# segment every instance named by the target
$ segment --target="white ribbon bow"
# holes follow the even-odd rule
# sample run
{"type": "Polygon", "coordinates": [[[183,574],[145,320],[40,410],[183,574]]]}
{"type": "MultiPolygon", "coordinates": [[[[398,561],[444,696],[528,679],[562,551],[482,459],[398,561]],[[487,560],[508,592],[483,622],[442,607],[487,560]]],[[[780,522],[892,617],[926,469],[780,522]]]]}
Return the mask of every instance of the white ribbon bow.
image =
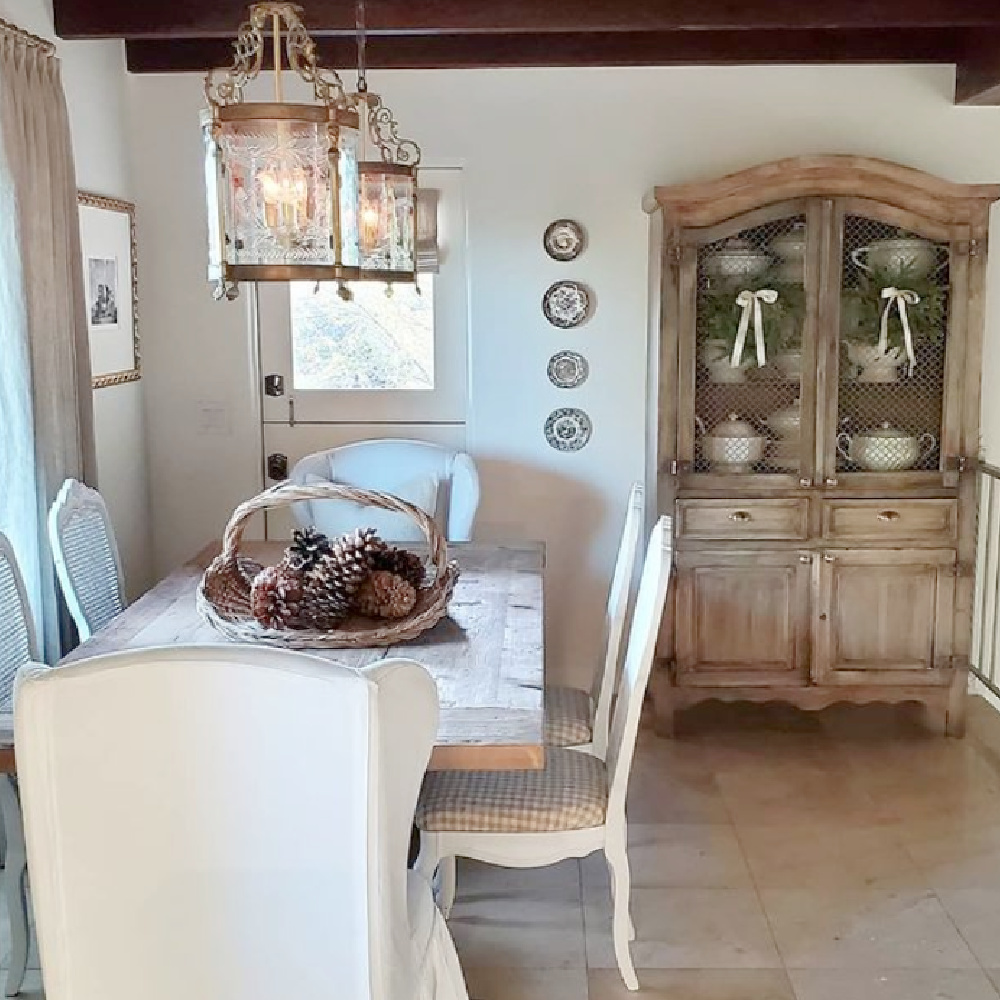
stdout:
{"type": "Polygon", "coordinates": [[[739,293],[735,302],[742,310],[730,365],[733,369],[740,365],[750,323],[751,309],[753,314],[755,347],[758,367],[766,366],[766,355],[763,334],[763,324],[761,303],[774,304],[778,298],[778,291],[770,289],[762,289],[756,292],[745,290],[739,293]]]}
{"type": "Polygon", "coordinates": [[[915,368],[916,361],[911,330],[909,323],[906,305],[917,305],[920,301],[919,295],[911,290],[899,289],[890,286],[882,289],[881,297],[887,300],[881,318],[879,342],[878,346],[880,354],[885,355],[888,350],[888,321],[893,305],[897,307],[903,332],[905,348],[909,362],[908,375],[912,376],[915,368]]]}

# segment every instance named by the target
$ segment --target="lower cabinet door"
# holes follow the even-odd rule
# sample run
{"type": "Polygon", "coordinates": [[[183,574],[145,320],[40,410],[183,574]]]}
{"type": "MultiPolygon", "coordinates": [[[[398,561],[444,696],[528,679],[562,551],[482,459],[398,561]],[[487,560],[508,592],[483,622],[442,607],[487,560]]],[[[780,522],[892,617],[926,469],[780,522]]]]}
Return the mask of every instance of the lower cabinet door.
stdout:
{"type": "Polygon", "coordinates": [[[828,550],[819,554],[819,587],[813,613],[814,618],[812,666],[813,679],[820,684],[944,684],[950,680],[954,613],[956,553],[952,550],[851,550],[828,550]]]}
{"type": "Polygon", "coordinates": [[[678,684],[726,686],[802,684],[808,681],[807,646],[814,556],[794,551],[771,552],[728,550],[724,552],[682,552],[677,555],[676,599],[676,667],[678,684]]]}

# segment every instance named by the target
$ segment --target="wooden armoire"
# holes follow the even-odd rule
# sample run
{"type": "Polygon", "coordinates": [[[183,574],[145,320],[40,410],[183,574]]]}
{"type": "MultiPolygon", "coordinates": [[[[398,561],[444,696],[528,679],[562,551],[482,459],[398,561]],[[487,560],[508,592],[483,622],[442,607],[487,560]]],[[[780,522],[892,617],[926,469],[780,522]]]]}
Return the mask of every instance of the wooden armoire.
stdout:
{"type": "Polygon", "coordinates": [[[646,203],[652,217],[654,366],[658,385],[655,444],[658,513],[675,515],[676,583],[661,634],[658,667],[652,686],[660,731],[671,732],[674,712],[704,700],[786,701],[809,710],[841,701],[923,702],[934,727],[957,736],[963,732],[976,557],[977,482],[988,216],[1000,186],[956,184],[886,161],[831,154],[782,160],[703,183],[655,188],[646,203]]]}

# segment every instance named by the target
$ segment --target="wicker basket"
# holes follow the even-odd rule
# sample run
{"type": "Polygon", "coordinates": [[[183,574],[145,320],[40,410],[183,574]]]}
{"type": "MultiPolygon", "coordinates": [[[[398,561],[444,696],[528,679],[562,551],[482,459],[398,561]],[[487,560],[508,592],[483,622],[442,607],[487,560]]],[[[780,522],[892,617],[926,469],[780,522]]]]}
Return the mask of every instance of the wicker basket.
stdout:
{"type": "Polygon", "coordinates": [[[387,646],[414,639],[446,616],[447,606],[459,573],[457,563],[448,561],[446,542],[432,517],[410,503],[391,495],[330,482],[303,486],[284,482],[241,504],[234,512],[225,530],[222,551],[207,568],[198,587],[197,602],[199,611],[208,622],[229,638],[240,641],[297,648],[357,648],[387,646]],[[408,515],[419,525],[427,540],[432,581],[418,590],[417,602],[412,612],[404,618],[389,620],[354,617],[345,619],[336,630],[300,630],[267,628],[255,620],[250,611],[251,580],[262,567],[240,554],[239,548],[246,522],[257,512],[298,502],[324,499],[340,499],[408,515]]]}

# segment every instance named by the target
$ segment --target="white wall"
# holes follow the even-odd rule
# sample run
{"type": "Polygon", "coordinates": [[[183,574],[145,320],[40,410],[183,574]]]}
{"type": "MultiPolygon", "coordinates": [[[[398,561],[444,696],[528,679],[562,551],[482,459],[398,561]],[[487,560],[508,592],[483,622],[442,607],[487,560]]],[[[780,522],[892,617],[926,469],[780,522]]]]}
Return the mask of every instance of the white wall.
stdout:
{"type": "MultiPolygon", "coordinates": [[[[132,188],[125,118],[125,80],[124,51],[122,42],[58,42],[72,134],[78,187],[95,193],[131,200],[132,188]]],[[[142,382],[96,390],[94,400],[99,487],[107,502],[123,560],[127,586],[131,597],[141,593],[150,583],[152,568],[149,522],[150,518],[142,382]]],[[[0,0],[0,16],[40,36],[54,38],[51,4],[45,0],[0,0]]]]}
{"type": "MultiPolygon", "coordinates": [[[[814,152],[858,153],[888,158],[959,181],[1000,181],[1000,109],[955,108],[952,71],[938,67],[775,67],[381,72],[373,83],[423,149],[426,166],[463,166],[469,219],[471,355],[469,441],[484,478],[479,534],[544,539],[548,544],[548,636],[552,676],[583,680],[594,662],[603,599],[629,483],[645,473],[648,221],[639,204],[652,185],[700,179],[783,156],[814,152]],[[584,280],[597,294],[594,319],[577,331],[557,332],[541,316],[540,299],[548,284],[561,276],[584,280]],[[541,430],[548,411],[562,405],[582,405],[594,419],[594,439],[580,454],[561,455],[548,448],[541,430]],[[555,264],[541,251],[541,235],[548,222],[563,215],[580,220],[590,233],[588,250],[572,264],[555,264]],[[558,391],[547,383],[544,366],[551,353],[566,346],[580,349],[591,361],[591,378],[579,391],[558,391]]],[[[144,278],[142,295],[156,564],[163,572],[220,532],[233,506],[258,488],[259,432],[253,418],[244,303],[215,304],[204,281],[205,231],[197,115],[203,96],[200,76],[130,78],[133,147],[144,278]],[[232,412],[227,439],[199,433],[201,401],[223,402],[232,412]]],[[[992,447],[1000,451],[1000,402],[986,404],[992,447]]],[[[992,338],[989,364],[1000,372],[1000,337],[992,338]]],[[[993,280],[993,317],[1000,284],[993,280]]]]}

